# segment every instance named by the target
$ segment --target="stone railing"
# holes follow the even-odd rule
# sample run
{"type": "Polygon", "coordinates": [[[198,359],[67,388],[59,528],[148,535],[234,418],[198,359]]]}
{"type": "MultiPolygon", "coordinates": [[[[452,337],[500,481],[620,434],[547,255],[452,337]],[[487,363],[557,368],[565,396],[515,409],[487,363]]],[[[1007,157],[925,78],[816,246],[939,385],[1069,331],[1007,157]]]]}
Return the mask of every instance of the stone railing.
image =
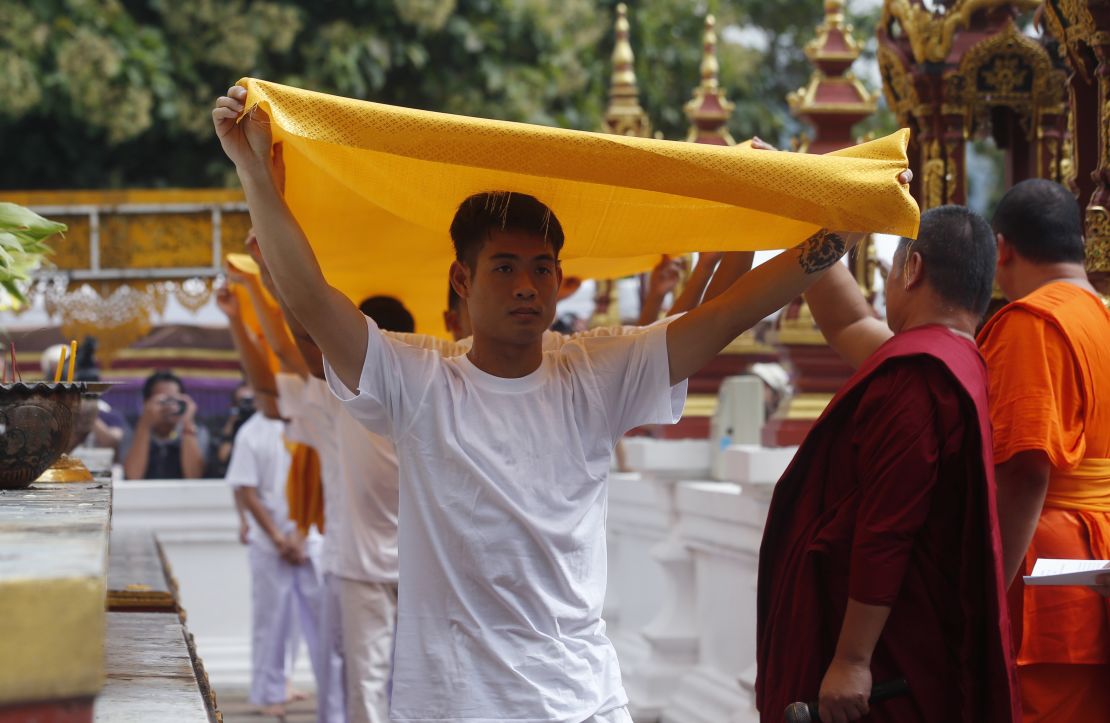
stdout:
{"type": "Polygon", "coordinates": [[[660,721],[668,723],[745,723],[759,721],[754,707],[756,579],[759,549],[772,487],[791,460],[795,448],[732,447],[725,451],[719,468],[725,481],[708,481],[709,447],[706,442],[626,439],[626,462],[636,472],[617,474],[611,482],[609,516],[610,571],[606,613],[637,723],[660,721]]]}

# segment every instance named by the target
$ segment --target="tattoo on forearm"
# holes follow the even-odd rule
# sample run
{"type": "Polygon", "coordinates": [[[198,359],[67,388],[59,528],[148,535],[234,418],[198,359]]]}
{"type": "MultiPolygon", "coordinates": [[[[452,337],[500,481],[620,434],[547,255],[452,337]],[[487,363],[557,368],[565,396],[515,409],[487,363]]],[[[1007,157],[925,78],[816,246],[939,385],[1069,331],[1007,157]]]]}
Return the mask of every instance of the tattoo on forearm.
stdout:
{"type": "Polygon", "coordinates": [[[822,229],[796,247],[800,250],[799,261],[800,266],[806,274],[818,273],[832,266],[843,256],[847,249],[847,245],[843,238],[827,229],[822,229]]]}

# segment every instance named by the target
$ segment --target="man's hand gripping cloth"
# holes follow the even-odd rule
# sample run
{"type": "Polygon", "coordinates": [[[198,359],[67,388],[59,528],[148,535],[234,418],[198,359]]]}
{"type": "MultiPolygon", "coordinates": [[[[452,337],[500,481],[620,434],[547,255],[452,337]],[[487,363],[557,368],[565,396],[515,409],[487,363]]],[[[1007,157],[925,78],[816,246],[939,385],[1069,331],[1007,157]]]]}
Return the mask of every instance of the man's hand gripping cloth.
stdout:
{"type": "Polygon", "coordinates": [[[330,283],[357,301],[370,293],[397,295],[415,315],[418,330],[439,330],[447,272],[453,253],[447,230],[459,202],[473,193],[502,190],[531,194],[552,208],[566,232],[564,272],[585,278],[614,278],[648,269],[661,253],[771,249],[794,246],[821,227],[844,231],[870,231],[916,236],[919,207],[896,176],[907,164],[908,130],[822,157],[619,136],[441,114],[331,96],[244,77],[247,111],[259,104],[272,118],[274,143],[282,143],[286,175],[285,198],[306,233],[330,283]]]}

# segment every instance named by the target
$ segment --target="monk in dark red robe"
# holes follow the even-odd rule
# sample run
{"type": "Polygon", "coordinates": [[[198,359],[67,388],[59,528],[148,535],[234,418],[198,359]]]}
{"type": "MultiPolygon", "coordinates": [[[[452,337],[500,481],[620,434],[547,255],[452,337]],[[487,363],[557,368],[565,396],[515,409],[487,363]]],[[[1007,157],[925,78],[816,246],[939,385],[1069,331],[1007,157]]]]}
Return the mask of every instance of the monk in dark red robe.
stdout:
{"type": "Polygon", "coordinates": [[[852,720],[999,723],[1020,720],[996,516],[986,369],[972,335],[989,301],[995,261],[994,236],[985,221],[962,207],[945,207],[924,213],[918,241],[902,240],[886,285],[889,327],[877,320],[846,267],[833,268],[806,296],[828,342],[859,368],[812,429],[774,492],[762,547],[759,568],[757,704],[763,721],[782,721],[785,707],[793,701],[819,701],[821,720],[833,723],[852,720]],[[911,692],[885,702],[867,703],[873,684],[905,677],[911,692]]]}

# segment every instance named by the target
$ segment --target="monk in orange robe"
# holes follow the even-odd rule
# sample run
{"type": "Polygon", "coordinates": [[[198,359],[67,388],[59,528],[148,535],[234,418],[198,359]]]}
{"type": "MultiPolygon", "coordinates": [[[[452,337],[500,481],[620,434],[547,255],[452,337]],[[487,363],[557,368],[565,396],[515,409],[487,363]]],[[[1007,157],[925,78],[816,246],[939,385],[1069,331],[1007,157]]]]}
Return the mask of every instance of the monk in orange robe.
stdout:
{"type": "Polygon", "coordinates": [[[924,213],[918,240],[902,239],[886,283],[889,326],[876,319],[848,269],[838,263],[805,296],[828,342],[858,370],[823,412],[775,489],[759,557],[756,698],[762,721],[780,722],[789,702],[818,700],[821,720],[832,723],[855,720],[944,723],[1002,723],[1021,720],[995,506],[986,369],[972,336],[990,300],[995,260],[994,234],[985,220],[962,207],[946,206],[924,213]],[[908,695],[868,705],[872,685],[904,677],[910,688],[908,695]]]}
{"type": "Polygon", "coordinates": [[[1007,581],[1014,580],[1010,593],[1025,722],[1110,720],[1110,602],[1095,591],[1082,587],[1026,587],[1018,573],[1028,574],[1038,558],[1110,559],[1110,313],[1086,278],[1080,213],[1075,197],[1061,185],[1038,178],[1017,184],[1001,199],[993,220],[999,250],[997,282],[1011,303],[998,312],[980,332],[979,343],[988,366],[1000,519],[1007,581]]]}

